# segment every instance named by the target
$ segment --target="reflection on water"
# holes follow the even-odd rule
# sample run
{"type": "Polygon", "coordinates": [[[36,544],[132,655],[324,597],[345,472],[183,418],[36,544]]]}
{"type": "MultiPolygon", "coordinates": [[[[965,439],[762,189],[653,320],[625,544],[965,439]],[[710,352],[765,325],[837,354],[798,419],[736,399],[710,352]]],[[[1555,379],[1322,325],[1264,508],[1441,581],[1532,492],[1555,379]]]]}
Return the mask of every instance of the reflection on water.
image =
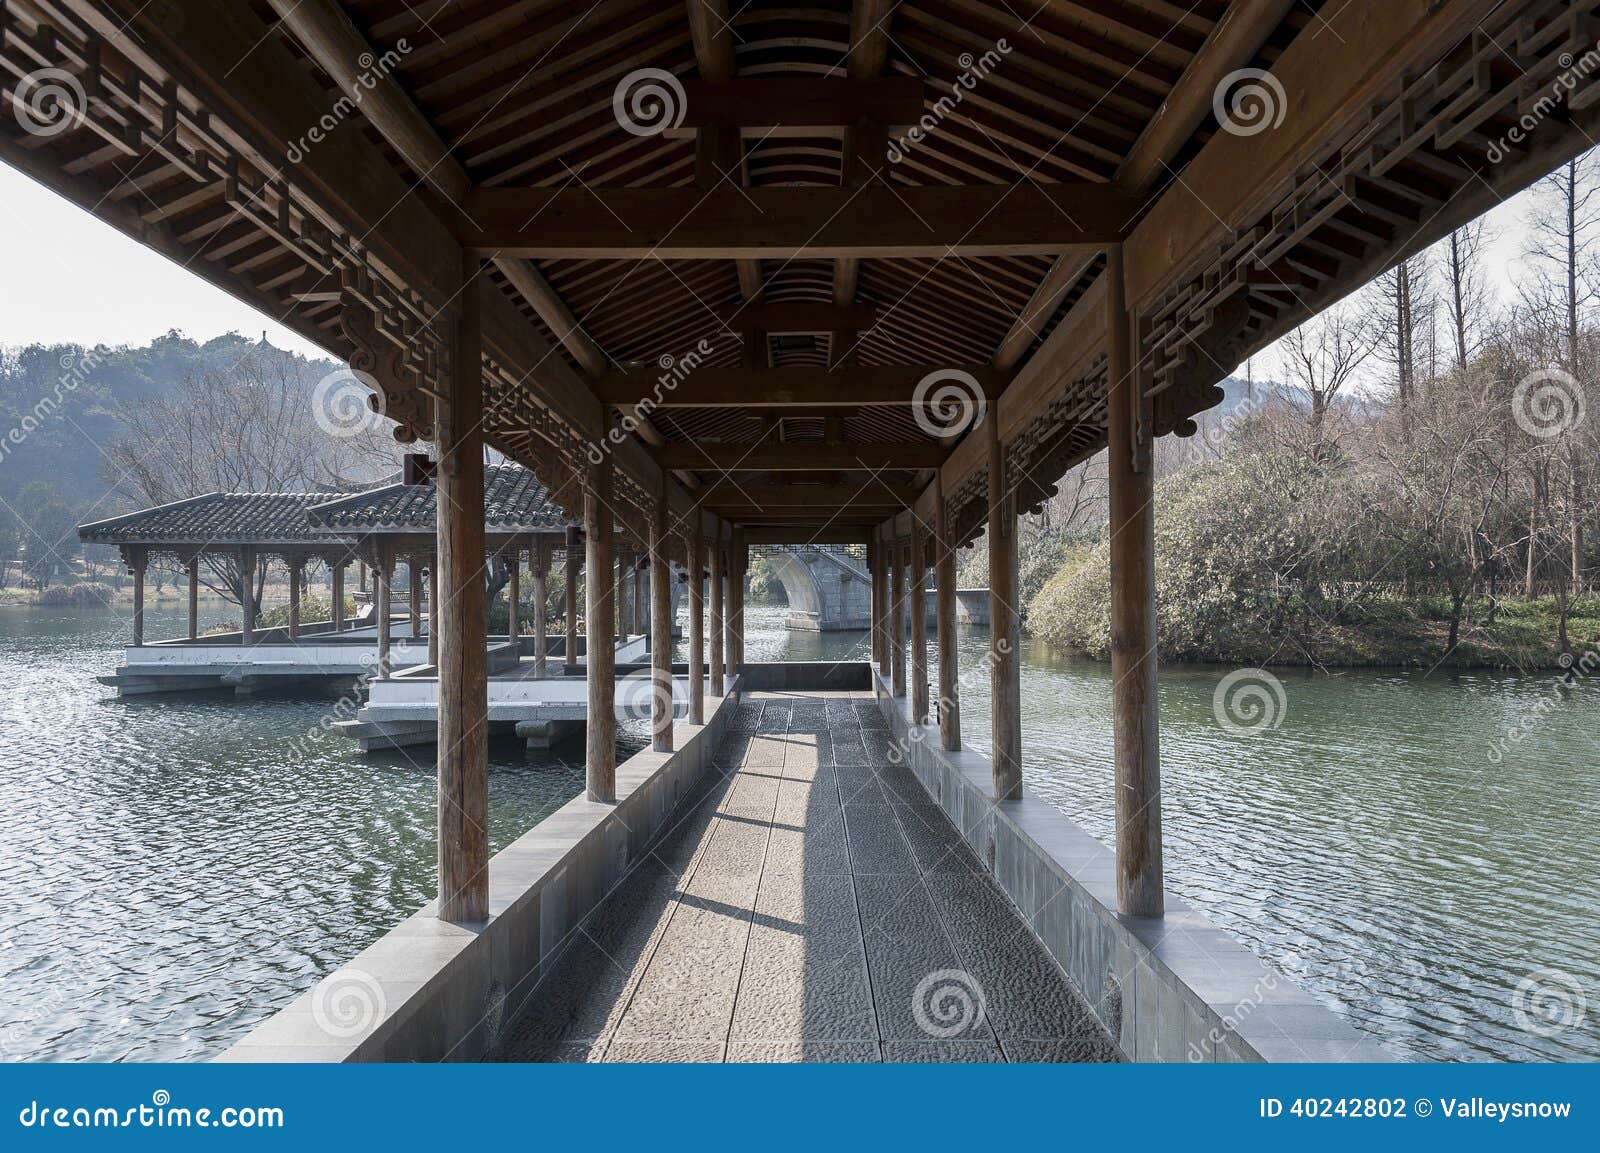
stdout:
{"type": "MultiPolygon", "coordinates": [[[[0,728],[7,742],[0,777],[0,1059],[182,1059],[206,1056],[229,1043],[431,898],[434,889],[436,792],[431,747],[364,757],[352,741],[327,734],[318,725],[338,694],[235,701],[220,694],[116,703],[93,678],[114,668],[127,624],[112,612],[0,608],[0,728]]],[[[501,847],[582,789],[581,742],[536,755],[510,742],[491,746],[489,814],[491,847],[501,847]]],[[[148,612],[150,635],[173,635],[182,629],[181,613],[148,612]]]]}
{"type": "MultiPolygon", "coordinates": [[[[110,702],[92,678],[113,668],[127,626],[111,612],[0,608],[0,812],[0,1059],[183,1059],[214,1053],[431,897],[435,793],[430,749],[368,757],[317,727],[335,697],[110,702]]],[[[1600,932],[1597,921],[1600,701],[1593,687],[1554,688],[1549,680],[1487,673],[1432,678],[1376,672],[1326,676],[1283,674],[1286,706],[1276,729],[1233,736],[1213,716],[1213,695],[1226,670],[1166,668],[1161,683],[1166,865],[1171,888],[1401,1055],[1426,1058],[1600,1059],[1600,932]],[[1552,1030],[1537,1013],[1540,1007],[1579,1023],[1552,1030]]],[[[1106,842],[1112,835],[1108,670],[1035,647],[1024,654],[1025,769],[1029,786],[1106,842]]],[[[491,747],[490,842],[497,849],[581,789],[581,743],[538,755],[509,742],[491,747]]],[[[866,635],[787,633],[781,609],[747,609],[748,659],[866,659],[866,635]]],[[[968,743],[987,746],[986,634],[961,634],[962,698],[968,743]]],[[[182,621],[152,609],[150,633],[170,636],[182,621]]]]}
{"type": "MultiPolygon", "coordinates": [[[[1161,675],[1164,847],[1169,887],[1398,1054],[1418,1059],[1600,1059],[1600,831],[1600,692],[1594,684],[1565,688],[1548,679],[1487,672],[1432,676],[1374,671],[1326,675],[1280,671],[1285,702],[1276,727],[1241,736],[1218,724],[1212,699],[1227,669],[1166,667],[1161,675]]],[[[1035,643],[1023,654],[1024,771],[1028,786],[1109,845],[1113,836],[1109,674],[1105,665],[1075,660],[1035,643]]],[[[750,659],[866,659],[865,634],[785,634],[780,610],[747,609],[750,659]]],[[[963,630],[960,647],[964,738],[970,746],[988,748],[987,633],[963,630]]]]}

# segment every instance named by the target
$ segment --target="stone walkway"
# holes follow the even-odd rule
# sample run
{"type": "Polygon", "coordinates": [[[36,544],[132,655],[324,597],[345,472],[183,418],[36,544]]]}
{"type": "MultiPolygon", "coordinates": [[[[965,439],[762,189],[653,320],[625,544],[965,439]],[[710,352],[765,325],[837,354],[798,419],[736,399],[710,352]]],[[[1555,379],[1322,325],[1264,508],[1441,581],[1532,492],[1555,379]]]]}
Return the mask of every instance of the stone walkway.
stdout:
{"type": "Polygon", "coordinates": [[[747,694],[695,797],[685,804],[680,821],[581,927],[526,1011],[507,1026],[497,1059],[517,1061],[1088,1061],[1117,1059],[1116,1049],[1019,915],[907,768],[890,763],[888,730],[870,693],[747,694]]]}

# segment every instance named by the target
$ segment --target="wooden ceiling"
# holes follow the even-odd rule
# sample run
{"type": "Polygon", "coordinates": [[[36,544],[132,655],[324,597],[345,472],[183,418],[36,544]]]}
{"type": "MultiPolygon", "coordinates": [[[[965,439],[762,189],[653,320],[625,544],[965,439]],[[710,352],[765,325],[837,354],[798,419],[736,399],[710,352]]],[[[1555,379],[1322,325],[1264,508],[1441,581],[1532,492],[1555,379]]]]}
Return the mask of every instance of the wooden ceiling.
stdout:
{"type": "Polygon", "coordinates": [[[365,348],[350,300],[371,308],[406,381],[384,381],[392,416],[425,435],[441,346],[433,321],[449,309],[461,251],[482,255],[499,294],[484,331],[493,443],[530,466],[567,502],[586,447],[631,412],[619,493],[643,511],[667,478],[674,510],[795,535],[904,522],[940,501],[958,539],[976,532],[985,498],[984,455],[970,430],[933,428],[909,402],[928,373],[969,373],[1036,503],[1067,466],[1104,444],[1104,248],[1123,244],[1158,431],[1183,431],[1239,357],[1577,150],[1592,110],[1575,99],[1492,167],[1483,158],[1573,45],[1591,45],[1595,0],[1234,0],[997,0],[834,0],[803,5],[719,0],[258,0],[222,6],[134,0],[5,0],[5,87],[55,65],[81,80],[90,113],[47,135],[5,123],[0,157],[347,357],[365,348]],[[1260,131],[1221,132],[1212,97],[1240,69],[1270,73],[1281,106],[1260,131]],[[633,123],[628,97],[652,79],[669,100],[670,127],[633,123]]]}

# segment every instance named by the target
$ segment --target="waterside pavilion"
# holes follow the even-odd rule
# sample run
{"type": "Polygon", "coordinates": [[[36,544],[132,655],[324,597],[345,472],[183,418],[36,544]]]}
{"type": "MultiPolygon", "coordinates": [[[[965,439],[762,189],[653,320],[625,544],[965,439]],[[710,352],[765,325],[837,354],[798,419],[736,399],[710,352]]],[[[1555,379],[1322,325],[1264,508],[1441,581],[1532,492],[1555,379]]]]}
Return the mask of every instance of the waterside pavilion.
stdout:
{"type": "MultiPolygon", "coordinates": [[[[590,8],[477,0],[430,11],[382,0],[19,0],[4,6],[0,61],[16,115],[0,126],[0,158],[328,348],[371,377],[401,434],[437,448],[439,900],[355,962],[382,1007],[351,1039],[317,1031],[317,989],[236,1050],[239,1056],[471,1056],[498,1051],[505,1024],[544,1007],[579,924],[644,876],[642,862],[701,782],[711,780],[707,892],[676,872],[650,900],[674,910],[598,1021],[606,1056],[621,1031],[680,1054],[690,1007],[627,1021],[677,978],[724,980],[722,971],[686,964],[708,905],[749,933],[765,879],[731,829],[766,805],[771,749],[728,736],[767,725],[767,692],[783,694],[784,796],[789,753],[816,736],[815,693],[865,693],[885,722],[866,768],[891,818],[895,748],[933,809],[946,813],[1013,922],[1044,949],[1123,1055],[1140,1059],[1345,1056],[1362,1048],[1324,1007],[1261,992],[1260,964],[1164,893],[1154,630],[1152,442],[1192,432],[1230,368],[1318,310],[1591,146],[1600,127],[1594,68],[1596,0],[1097,0],[1045,5],[1026,19],[990,0],[830,0],[807,7],[705,0],[601,0],[590,8]],[[709,631],[698,581],[690,581],[690,719],[678,726],[659,702],[652,752],[615,764],[610,646],[590,647],[586,794],[490,863],[486,839],[483,444],[529,466],[585,528],[589,605],[606,603],[615,525],[649,563],[654,604],[666,605],[672,559],[711,573],[709,631]],[[1019,694],[1016,523],[1072,464],[1104,448],[1110,456],[1116,844],[1094,847],[1028,793],[1019,694]],[[874,662],[845,672],[747,666],[740,651],[739,579],[751,544],[864,542],[874,578],[874,662]],[[963,744],[953,640],[954,550],[988,533],[993,727],[983,756],[963,744]],[[935,662],[919,622],[887,607],[921,599],[926,567],[938,573],[935,662]],[[50,78],[69,113],[53,123],[27,98],[50,78]],[[939,404],[956,382],[968,403],[939,404]]],[[[814,843],[845,835],[856,908],[867,909],[852,828],[911,835],[843,803],[814,843]]],[[[725,1056],[742,989],[718,985],[711,1019],[707,1049],[725,1056]]],[[[793,790],[843,798],[848,765],[833,757],[793,790]]],[[[858,922],[875,988],[901,987],[870,946],[891,924],[858,922]]],[[[938,918],[892,929],[932,941],[938,918]]],[[[988,1004],[1006,1022],[1002,963],[988,1004]]]]}

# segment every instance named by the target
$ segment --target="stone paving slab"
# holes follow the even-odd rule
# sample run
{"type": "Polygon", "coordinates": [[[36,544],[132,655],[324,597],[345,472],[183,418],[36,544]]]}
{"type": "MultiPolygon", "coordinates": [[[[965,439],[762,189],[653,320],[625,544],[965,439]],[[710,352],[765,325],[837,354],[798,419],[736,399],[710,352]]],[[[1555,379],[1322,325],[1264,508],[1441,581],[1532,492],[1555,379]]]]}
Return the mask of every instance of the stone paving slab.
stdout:
{"type": "Polygon", "coordinates": [[[887,725],[870,693],[771,693],[748,693],[704,777],[652,851],[581,926],[503,1039],[496,1060],[647,1062],[672,1061],[1011,1061],[1044,1062],[1117,1060],[1116,1049],[1021,917],[911,773],[891,754],[887,725]]]}

